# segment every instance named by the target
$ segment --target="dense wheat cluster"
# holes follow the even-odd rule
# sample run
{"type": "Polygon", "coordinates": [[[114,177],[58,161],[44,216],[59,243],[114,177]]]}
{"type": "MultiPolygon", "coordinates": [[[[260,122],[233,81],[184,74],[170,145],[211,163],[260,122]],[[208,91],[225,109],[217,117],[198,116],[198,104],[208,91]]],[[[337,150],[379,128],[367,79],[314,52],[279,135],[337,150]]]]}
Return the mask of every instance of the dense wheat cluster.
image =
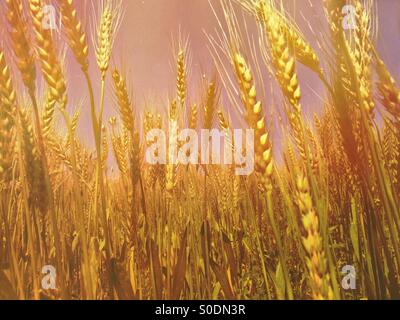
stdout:
{"type": "Polygon", "coordinates": [[[391,75],[374,42],[374,0],[321,0],[326,25],[321,42],[326,49],[319,56],[277,0],[210,1],[211,5],[221,5],[226,28],[220,37],[209,36],[210,58],[218,72],[204,76],[197,95],[192,94],[189,73],[191,66],[190,43],[181,41],[175,51],[175,92],[165,103],[166,112],[153,108],[143,108],[135,104],[128,75],[113,60],[113,45],[123,14],[120,1],[103,1],[93,30],[86,30],[72,0],[53,1],[62,12],[63,43],[54,39],[54,34],[44,27],[42,7],[47,0],[6,0],[1,6],[9,49],[0,47],[0,299],[400,299],[400,91],[395,75],[391,75]],[[146,133],[156,128],[172,131],[183,128],[200,129],[218,128],[227,134],[239,125],[254,130],[255,171],[249,176],[236,176],[235,165],[150,164],[145,161],[145,149],[154,141],[145,141],[146,133]],[[67,73],[60,50],[61,44],[69,47],[88,86],[81,93],[86,105],[79,111],[90,113],[95,149],[83,144],[76,133],[80,115],[69,108],[67,73]],[[311,120],[303,115],[302,84],[297,74],[300,64],[316,76],[324,87],[321,97],[322,112],[311,120]],[[271,107],[263,98],[271,92],[263,89],[260,77],[266,73],[276,86],[275,95],[281,97],[275,103],[284,116],[275,121],[270,120],[271,107]],[[252,20],[259,28],[250,50],[243,41],[236,15],[238,11],[252,20]],[[355,7],[355,28],[344,31],[342,8],[349,3],[355,7]],[[342,267],[352,265],[355,271],[355,288],[344,290],[342,267]],[[56,273],[55,289],[43,286],[43,266],[54,266],[56,273]],[[116,115],[108,119],[103,119],[105,94],[114,97],[116,115]],[[275,125],[284,131],[278,144],[272,139],[275,125]],[[88,72],[89,64],[98,67],[99,79],[88,72]],[[100,84],[101,93],[98,97],[92,89],[94,80],[100,84]],[[66,134],[54,125],[56,117],[65,125],[66,134]],[[44,92],[39,92],[39,78],[44,80],[44,92]]]}

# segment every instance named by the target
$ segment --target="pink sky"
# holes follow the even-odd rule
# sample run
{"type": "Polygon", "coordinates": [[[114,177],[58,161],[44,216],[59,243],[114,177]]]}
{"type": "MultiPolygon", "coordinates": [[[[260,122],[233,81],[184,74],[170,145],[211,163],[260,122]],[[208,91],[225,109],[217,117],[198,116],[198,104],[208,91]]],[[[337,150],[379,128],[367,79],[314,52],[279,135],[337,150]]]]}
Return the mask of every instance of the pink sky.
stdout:
{"type": "MultiPolygon", "coordinates": [[[[164,101],[169,97],[173,96],[175,88],[175,72],[173,68],[174,60],[171,47],[172,39],[177,39],[178,30],[181,29],[183,34],[189,37],[193,59],[191,80],[193,85],[197,85],[199,81],[199,74],[205,72],[210,76],[213,69],[213,63],[209,53],[208,41],[203,32],[216,34],[217,22],[209,4],[208,0],[123,0],[126,13],[116,43],[113,59],[117,66],[123,65],[131,77],[132,90],[136,109],[141,111],[145,101],[164,101]]],[[[399,74],[400,66],[400,43],[399,39],[400,29],[400,0],[378,0],[380,25],[379,30],[378,47],[384,59],[397,79],[399,74]]],[[[290,0],[285,2],[287,9],[294,15],[299,26],[315,48],[316,44],[305,20],[306,18],[313,28],[317,31],[323,19],[320,0],[290,0]],[[315,9],[310,9],[310,1],[315,9]]],[[[299,71],[303,94],[303,103],[305,110],[311,112],[322,106],[315,93],[321,93],[322,87],[320,81],[300,67],[299,71]]],[[[67,61],[70,100],[71,106],[82,98],[82,92],[86,92],[86,88],[76,63],[69,57],[67,61]]],[[[88,143],[92,142],[89,120],[89,108],[85,107],[82,114],[79,132],[88,143]]],[[[91,1],[87,0],[75,1],[79,6],[79,16],[87,20],[91,15],[91,1]]],[[[116,111],[112,102],[112,96],[109,89],[106,99],[107,105],[105,116],[115,115],[116,111]]],[[[91,57],[91,70],[94,79],[98,76],[93,57],[91,57]]],[[[211,0],[212,5],[218,9],[219,0],[211,0]]],[[[95,80],[95,90],[99,90],[99,82],[95,80]]],[[[255,33],[255,29],[250,24],[250,33],[255,33]]],[[[198,97],[197,93],[192,93],[192,97],[198,97]]],[[[111,81],[106,86],[111,89],[111,81]]]]}

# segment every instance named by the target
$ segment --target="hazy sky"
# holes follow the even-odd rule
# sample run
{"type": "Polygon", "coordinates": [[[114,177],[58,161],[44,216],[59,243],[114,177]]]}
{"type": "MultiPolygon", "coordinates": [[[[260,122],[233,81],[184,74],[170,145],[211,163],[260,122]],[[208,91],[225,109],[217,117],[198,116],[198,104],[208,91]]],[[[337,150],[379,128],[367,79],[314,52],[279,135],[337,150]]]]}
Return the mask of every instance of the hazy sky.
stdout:
{"type": "MultiPolygon", "coordinates": [[[[208,0],[123,0],[126,13],[116,43],[113,60],[117,66],[122,66],[129,72],[136,109],[141,110],[145,101],[161,100],[173,95],[175,88],[175,73],[173,67],[174,61],[171,44],[173,39],[177,40],[179,28],[190,40],[190,48],[193,57],[191,82],[195,85],[199,82],[199,72],[205,72],[210,76],[213,69],[208,47],[208,41],[204,33],[215,34],[218,30],[217,21],[212,11],[208,0]]],[[[398,78],[400,67],[400,0],[378,0],[379,33],[378,46],[382,56],[394,75],[398,78]]],[[[300,28],[315,47],[316,43],[313,35],[309,30],[309,24],[316,31],[320,30],[324,17],[321,10],[321,0],[290,0],[285,2],[287,9],[295,17],[300,28]]],[[[322,89],[320,81],[300,68],[300,78],[303,91],[303,105],[306,110],[313,110],[321,106],[320,102],[316,95],[322,89]]],[[[71,104],[80,100],[85,87],[81,74],[74,61],[69,57],[67,63],[71,104]]],[[[91,0],[74,1],[80,6],[79,14],[84,20],[88,20],[92,14],[91,0]]],[[[88,141],[92,140],[90,136],[89,115],[88,107],[82,112],[81,135],[88,135],[88,141]]],[[[108,94],[106,116],[113,115],[116,111],[112,104],[111,95],[108,94]]],[[[210,0],[220,17],[219,0],[210,0]]],[[[91,62],[91,70],[93,77],[97,76],[95,63],[92,57],[91,62]]],[[[249,33],[256,35],[256,30],[252,26],[249,18],[249,33]]],[[[95,80],[95,87],[97,91],[100,85],[95,80]]],[[[238,9],[238,16],[242,14],[238,9]]],[[[110,82],[107,87],[111,88],[110,82]]]]}

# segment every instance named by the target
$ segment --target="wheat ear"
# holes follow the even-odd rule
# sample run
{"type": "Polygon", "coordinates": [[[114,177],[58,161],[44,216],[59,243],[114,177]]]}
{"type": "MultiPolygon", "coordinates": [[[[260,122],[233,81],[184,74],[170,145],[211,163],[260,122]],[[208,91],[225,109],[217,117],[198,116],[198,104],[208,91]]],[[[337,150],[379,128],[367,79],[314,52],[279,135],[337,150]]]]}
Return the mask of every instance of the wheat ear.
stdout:
{"type": "Polygon", "coordinates": [[[186,96],[186,78],[185,57],[185,53],[183,49],[180,49],[177,56],[177,94],[179,103],[182,110],[184,107],[186,96]]]}
{"type": "MultiPolygon", "coordinates": [[[[271,15],[268,19],[266,18],[263,19],[263,25],[265,33],[269,41],[269,45],[272,58],[272,63],[276,72],[276,78],[284,95],[290,103],[292,110],[289,114],[289,120],[293,130],[298,149],[303,159],[307,161],[307,152],[304,134],[304,127],[301,114],[302,108],[300,102],[301,96],[301,92],[296,71],[296,67],[295,58],[291,56],[289,45],[286,38],[284,25],[280,21],[275,15],[271,15]]],[[[270,12],[267,6],[263,5],[264,2],[261,2],[261,9],[265,17],[267,17],[270,12]]]]}
{"type": "Polygon", "coordinates": [[[302,215],[302,222],[306,235],[303,239],[303,244],[308,256],[306,262],[308,268],[309,276],[313,299],[319,300],[326,299],[333,299],[333,292],[328,271],[327,260],[323,248],[323,244],[319,229],[319,220],[314,208],[312,202],[308,180],[302,173],[297,178],[296,184],[297,190],[297,203],[302,215]]]}
{"type": "Polygon", "coordinates": [[[34,62],[34,57],[31,51],[31,47],[29,41],[27,29],[27,23],[23,15],[23,8],[21,0],[6,0],[8,8],[7,17],[10,27],[10,34],[14,53],[17,59],[17,66],[22,76],[23,82],[28,89],[33,91],[35,90],[36,70],[34,62]]]}
{"type": "Polygon", "coordinates": [[[32,203],[41,208],[42,212],[46,211],[47,204],[47,199],[46,192],[42,191],[46,188],[42,185],[44,180],[43,175],[43,170],[41,158],[40,153],[36,145],[33,127],[31,122],[26,111],[21,109],[19,112],[20,122],[21,120],[22,136],[22,143],[24,152],[25,162],[25,170],[27,174],[27,180],[29,185],[30,199],[32,203]]]}
{"type": "Polygon", "coordinates": [[[99,22],[97,30],[97,36],[94,41],[97,64],[100,71],[102,79],[104,80],[108,69],[116,34],[118,30],[121,20],[122,16],[122,12],[121,1],[119,0],[115,2],[108,0],[105,5],[102,6],[102,11],[99,22]]]}
{"type": "Polygon", "coordinates": [[[131,101],[128,93],[125,78],[121,75],[119,71],[115,70],[112,75],[114,82],[114,89],[118,104],[120,113],[124,126],[131,132],[133,132],[134,126],[134,119],[131,101]]]}
{"type": "Polygon", "coordinates": [[[84,72],[88,69],[88,47],[86,35],[83,30],[81,22],[78,20],[77,13],[72,0],[58,0],[59,5],[60,4],[63,26],[65,29],[69,46],[74,54],[76,59],[84,72]]]}
{"type": "Polygon", "coordinates": [[[176,185],[176,172],[177,166],[169,162],[177,156],[174,153],[177,146],[172,145],[177,141],[178,123],[178,119],[177,104],[175,100],[171,102],[169,110],[169,135],[170,139],[168,145],[168,164],[166,165],[165,178],[166,179],[165,183],[165,187],[167,192],[167,195],[170,199],[172,196],[172,194],[176,185]]]}
{"type": "Polygon", "coordinates": [[[291,52],[299,62],[306,66],[321,76],[322,74],[322,70],[320,65],[320,61],[316,53],[309,43],[305,39],[304,37],[295,25],[284,16],[272,5],[266,0],[259,0],[252,4],[244,3],[244,7],[249,11],[256,15],[262,24],[269,23],[270,19],[274,24],[280,25],[287,41],[291,52]]]}
{"type": "Polygon", "coordinates": [[[5,59],[4,53],[0,48],[0,134],[0,174],[1,174],[11,167],[13,159],[12,157],[13,139],[13,134],[14,120],[16,108],[16,94],[13,86],[9,68],[5,59]]]}
{"type": "Polygon", "coordinates": [[[47,137],[52,130],[53,126],[55,107],[56,102],[53,98],[51,94],[47,94],[47,95],[43,112],[42,117],[42,131],[44,136],[47,137]]]}
{"type": "Polygon", "coordinates": [[[385,64],[381,59],[377,58],[376,66],[377,74],[379,79],[378,83],[378,87],[382,104],[387,110],[391,114],[400,122],[400,90],[397,86],[395,81],[387,69],[385,64]]]}
{"type": "Polygon", "coordinates": [[[371,54],[372,50],[370,42],[370,16],[363,7],[359,0],[356,3],[356,21],[357,21],[355,33],[355,50],[350,53],[355,66],[355,70],[359,80],[361,99],[362,97],[362,106],[367,112],[371,114],[375,108],[371,91],[371,69],[370,67],[372,58],[371,54]]]}
{"type": "Polygon", "coordinates": [[[117,163],[118,168],[124,176],[125,175],[126,175],[128,171],[128,169],[126,160],[126,156],[124,148],[122,147],[121,136],[117,136],[113,133],[111,140],[114,153],[117,163]]]}
{"type": "Polygon", "coordinates": [[[41,69],[45,79],[50,89],[50,93],[56,101],[60,103],[61,107],[65,108],[67,103],[66,86],[65,79],[57,56],[56,51],[52,37],[51,30],[43,28],[43,20],[44,16],[42,11],[43,5],[42,0],[29,0],[29,6],[32,18],[37,47],[36,49],[41,65],[41,69]]]}
{"type": "Polygon", "coordinates": [[[16,93],[15,89],[14,89],[9,67],[7,64],[4,53],[0,48],[0,96],[1,100],[0,101],[3,106],[3,111],[7,112],[8,116],[11,117],[15,113],[16,103],[16,93]]]}
{"type": "Polygon", "coordinates": [[[216,109],[216,105],[218,97],[217,88],[215,81],[211,81],[208,85],[207,90],[205,101],[204,110],[204,128],[207,129],[211,129],[213,122],[216,109]]]}
{"type": "Polygon", "coordinates": [[[190,119],[189,124],[189,128],[191,129],[195,129],[197,128],[198,114],[198,108],[196,103],[194,103],[191,109],[190,119]]]}
{"type": "Polygon", "coordinates": [[[257,100],[256,88],[253,82],[253,78],[252,73],[245,60],[241,54],[237,53],[234,57],[234,63],[237,76],[240,85],[242,101],[246,108],[246,119],[251,129],[254,129],[255,143],[255,156],[256,170],[261,174],[262,182],[265,187],[270,186],[270,181],[273,171],[272,144],[268,133],[265,126],[265,120],[262,114],[262,107],[261,102],[257,100]]]}

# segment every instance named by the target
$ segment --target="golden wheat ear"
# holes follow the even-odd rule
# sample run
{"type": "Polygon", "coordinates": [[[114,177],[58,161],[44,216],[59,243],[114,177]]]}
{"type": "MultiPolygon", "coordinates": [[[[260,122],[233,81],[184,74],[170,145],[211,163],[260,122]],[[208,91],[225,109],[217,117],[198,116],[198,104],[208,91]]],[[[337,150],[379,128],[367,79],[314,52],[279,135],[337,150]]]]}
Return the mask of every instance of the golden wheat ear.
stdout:
{"type": "Polygon", "coordinates": [[[6,62],[4,53],[0,48],[0,179],[2,174],[11,169],[13,160],[14,139],[13,137],[15,133],[14,129],[15,125],[15,120],[17,117],[16,93],[14,89],[9,67],[6,62]]]}
{"type": "Polygon", "coordinates": [[[185,57],[185,53],[184,49],[180,49],[178,53],[177,60],[177,92],[178,100],[180,104],[182,109],[183,109],[185,103],[186,95],[186,74],[185,57]]]}
{"type": "Polygon", "coordinates": [[[102,1],[100,6],[101,12],[99,20],[96,24],[97,31],[95,36],[93,36],[93,40],[95,49],[97,64],[101,74],[103,80],[109,67],[110,59],[116,36],[122,21],[123,15],[122,0],[113,0],[111,1],[102,1]]]}
{"type": "Polygon", "coordinates": [[[192,105],[190,117],[190,121],[189,128],[191,129],[195,129],[197,128],[198,118],[198,107],[196,103],[195,103],[192,105]]]}
{"type": "Polygon", "coordinates": [[[15,112],[16,105],[17,103],[17,99],[16,92],[13,86],[13,82],[11,76],[10,69],[6,61],[4,52],[0,48],[0,98],[1,108],[5,112],[11,117],[15,112]]]}
{"type": "Polygon", "coordinates": [[[126,157],[126,152],[122,135],[116,135],[114,129],[113,130],[111,139],[113,151],[115,156],[118,168],[123,176],[127,175],[128,171],[128,167],[126,157]]]}
{"type": "Polygon", "coordinates": [[[311,286],[313,299],[320,300],[333,299],[333,293],[328,270],[327,262],[323,248],[323,242],[319,230],[319,219],[314,209],[310,192],[308,180],[303,174],[299,174],[296,181],[297,193],[297,200],[298,206],[302,215],[302,224],[306,235],[303,239],[303,245],[308,255],[307,260],[307,264],[309,275],[310,286],[311,286]]]}
{"type": "Polygon", "coordinates": [[[130,132],[133,132],[134,126],[134,119],[131,101],[128,92],[126,81],[124,77],[120,73],[118,70],[114,70],[112,75],[114,83],[114,91],[116,96],[120,114],[124,125],[130,132]]]}
{"type": "Polygon", "coordinates": [[[54,115],[55,111],[55,107],[56,101],[55,101],[50,93],[48,93],[45,100],[44,104],[44,108],[42,116],[42,128],[43,136],[46,136],[45,137],[49,135],[53,128],[54,115]]]}
{"type": "Polygon", "coordinates": [[[382,104],[386,108],[389,113],[393,115],[397,121],[400,121],[400,90],[397,85],[395,81],[389,72],[384,62],[377,56],[376,68],[379,81],[378,82],[378,87],[382,104]]]}
{"type": "Polygon", "coordinates": [[[209,82],[207,89],[205,100],[204,109],[204,128],[207,129],[211,129],[214,119],[217,105],[219,97],[218,88],[215,80],[209,82]]]}
{"type": "Polygon", "coordinates": [[[85,33],[82,27],[82,23],[78,20],[77,13],[72,0],[58,0],[59,5],[60,4],[63,26],[65,29],[69,46],[74,54],[76,59],[81,66],[83,73],[87,71],[89,62],[88,61],[88,49],[87,38],[85,33]]]}
{"type": "Polygon", "coordinates": [[[250,68],[248,67],[244,58],[239,52],[233,56],[236,75],[238,79],[241,92],[242,101],[246,110],[246,120],[250,128],[254,129],[255,137],[255,144],[254,142],[255,154],[256,169],[261,175],[261,181],[264,187],[270,188],[272,174],[273,170],[272,145],[269,134],[266,129],[264,117],[262,113],[262,106],[260,101],[257,101],[257,96],[255,84],[253,82],[253,77],[250,68]]]}
{"type": "Polygon", "coordinates": [[[12,48],[16,57],[17,66],[22,76],[23,81],[26,87],[30,90],[35,91],[36,69],[30,41],[27,30],[28,28],[27,22],[23,14],[23,8],[21,0],[6,0],[7,6],[7,19],[10,26],[10,35],[12,43],[12,48]]]}
{"type": "Polygon", "coordinates": [[[67,103],[66,85],[64,76],[58,58],[50,29],[45,29],[43,26],[43,20],[44,16],[42,11],[43,5],[42,0],[29,0],[29,4],[37,47],[36,50],[44,77],[50,89],[50,92],[54,99],[64,108],[67,103]]]}
{"type": "Polygon", "coordinates": [[[11,150],[13,149],[13,135],[14,119],[16,115],[16,95],[12,85],[11,77],[9,69],[4,57],[4,53],[0,50],[0,179],[4,178],[3,173],[10,169],[12,165],[13,158],[11,150]]]}

